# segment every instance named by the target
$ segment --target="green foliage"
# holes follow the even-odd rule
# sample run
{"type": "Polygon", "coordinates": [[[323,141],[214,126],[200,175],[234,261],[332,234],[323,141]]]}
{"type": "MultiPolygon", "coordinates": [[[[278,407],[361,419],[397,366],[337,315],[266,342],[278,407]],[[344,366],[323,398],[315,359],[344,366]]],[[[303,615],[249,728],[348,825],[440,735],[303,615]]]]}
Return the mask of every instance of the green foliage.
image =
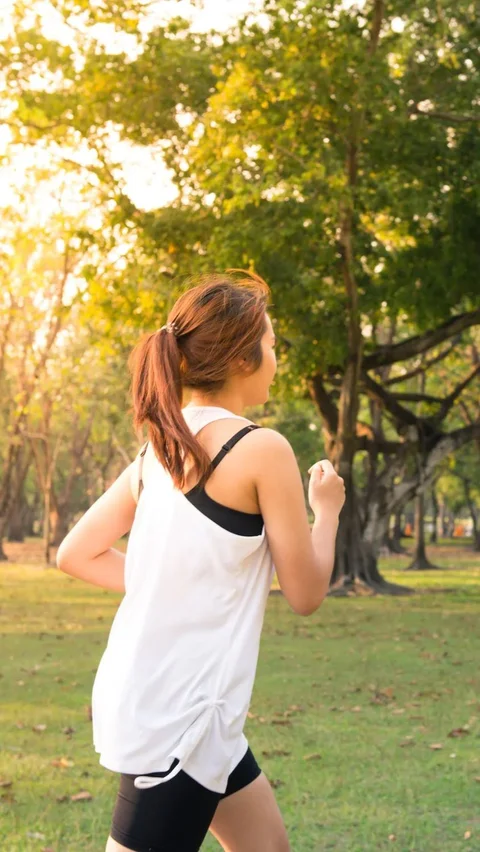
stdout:
{"type": "MultiPolygon", "coordinates": [[[[8,121],[16,142],[66,153],[61,166],[83,173],[96,188],[102,228],[83,223],[77,235],[89,250],[81,273],[87,287],[79,320],[108,363],[122,362],[141,330],[159,326],[177,296],[196,273],[241,266],[258,270],[273,288],[270,311],[279,341],[278,399],[283,404],[306,396],[310,376],[323,375],[332,402],[337,404],[347,349],[348,319],[341,222],[345,208],[352,212],[352,271],[357,283],[365,353],[377,348],[392,327],[395,342],[444,322],[452,313],[470,310],[476,302],[480,267],[480,201],[478,25],[471,0],[385,4],[343,4],[330,0],[264,0],[260,16],[246,15],[229,33],[194,33],[180,17],[152,28],[135,0],[89,4],[81,0],[54,0],[70,37],[47,38],[37,17],[17,2],[14,34],[4,39],[1,56],[8,121]],[[148,211],[138,210],[126,192],[116,140],[142,146],[170,167],[179,196],[171,205],[148,211]],[[369,50],[376,9],[384,9],[375,50],[369,50]],[[110,26],[111,39],[99,36],[98,24],[110,26]]],[[[465,351],[462,346],[428,373],[424,392],[438,398],[422,403],[421,413],[437,428],[463,426],[457,404],[442,421],[438,401],[465,377],[465,351]]],[[[370,426],[377,415],[380,436],[405,448],[406,430],[402,417],[362,400],[359,426],[370,426]]],[[[302,458],[313,450],[311,433],[304,447],[298,437],[308,428],[308,414],[286,408],[283,426],[292,418],[292,438],[302,458]]],[[[370,485],[382,469],[375,454],[357,459],[358,482],[370,485]]],[[[418,442],[413,438],[397,475],[412,474],[418,465],[418,442]]],[[[362,387],[356,386],[342,392],[353,413],[362,387]]],[[[405,395],[419,391],[415,378],[392,386],[405,395]]],[[[403,370],[396,366],[374,378],[385,382],[403,370]]],[[[390,456],[380,459],[387,470],[390,456]]]]}
{"type": "MultiPolygon", "coordinates": [[[[146,215],[124,210],[124,221],[131,220],[148,254],[166,254],[170,273],[184,275],[199,269],[253,265],[272,285],[278,330],[293,343],[292,380],[342,361],[345,350],[345,299],[337,238],[341,205],[349,193],[345,163],[352,138],[360,154],[354,194],[355,213],[354,230],[355,266],[364,323],[375,321],[382,303],[391,316],[405,315],[415,325],[423,328],[473,304],[479,273],[479,132],[476,114],[478,27],[471,2],[410,3],[386,10],[375,56],[367,52],[372,6],[344,8],[328,0],[265,2],[260,20],[247,15],[230,34],[215,35],[192,33],[180,18],[144,34],[138,6],[130,2],[91,9],[87,23],[108,19],[120,31],[136,37],[130,54],[104,51],[87,34],[76,43],[83,62],[75,61],[73,51],[19,26],[16,41],[6,52],[7,78],[19,95],[15,118],[27,133],[56,139],[78,133],[109,156],[105,130],[112,126],[134,143],[159,147],[182,193],[173,208],[146,215]],[[29,78],[41,66],[64,81],[44,91],[27,86],[29,78]],[[404,20],[403,33],[392,30],[392,18],[404,20]],[[360,111],[364,114],[359,138],[355,137],[360,111]]],[[[88,10],[64,1],[56,3],[66,18],[88,10]]]]}
{"type": "Polygon", "coordinates": [[[480,511],[480,456],[479,447],[473,443],[463,448],[457,453],[449,458],[444,465],[436,486],[438,494],[444,498],[454,513],[462,512],[464,516],[468,516],[469,512],[466,496],[467,491],[478,515],[480,511]]]}

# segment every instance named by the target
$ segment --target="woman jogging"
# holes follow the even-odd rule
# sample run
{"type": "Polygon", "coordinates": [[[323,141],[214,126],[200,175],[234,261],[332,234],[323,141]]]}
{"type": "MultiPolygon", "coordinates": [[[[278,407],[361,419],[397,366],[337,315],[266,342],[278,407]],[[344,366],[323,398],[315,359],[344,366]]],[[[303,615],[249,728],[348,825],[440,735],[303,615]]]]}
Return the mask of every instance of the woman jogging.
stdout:
{"type": "Polygon", "coordinates": [[[91,583],[125,593],[114,618],[93,686],[92,709],[94,743],[101,765],[121,775],[105,852],[198,852],[209,829],[227,852],[289,852],[288,838],[272,789],[249,747],[243,731],[252,692],[265,607],[274,570],[288,603],[300,616],[315,612],[326,595],[333,566],[338,516],[344,501],[344,484],[327,460],[312,465],[308,499],[316,519],[310,531],[300,472],[290,444],[279,432],[255,425],[242,414],[246,408],[266,403],[276,370],[275,336],[267,308],[270,288],[257,276],[210,275],[179,297],[165,326],[143,337],[130,356],[135,430],[146,424],[148,439],[136,458],[76,524],[59,547],[57,563],[62,570],[91,583]],[[111,546],[130,530],[126,556],[111,546]],[[182,407],[184,390],[191,392],[188,404],[182,407]]]}

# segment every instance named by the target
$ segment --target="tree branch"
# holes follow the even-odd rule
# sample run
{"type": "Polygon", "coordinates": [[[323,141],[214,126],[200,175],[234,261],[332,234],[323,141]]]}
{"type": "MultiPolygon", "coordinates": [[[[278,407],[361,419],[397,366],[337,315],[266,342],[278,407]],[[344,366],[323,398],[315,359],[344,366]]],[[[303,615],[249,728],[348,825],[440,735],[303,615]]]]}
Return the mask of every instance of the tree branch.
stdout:
{"type": "Polygon", "coordinates": [[[480,114],[476,115],[464,115],[448,113],[432,110],[423,110],[419,108],[417,103],[409,108],[410,114],[413,114],[440,120],[452,123],[467,123],[474,122],[472,123],[480,122],[480,114]]]}
{"type": "Polygon", "coordinates": [[[480,364],[477,364],[468,376],[443,400],[439,410],[431,419],[437,422],[441,422],[447,415],[465,388],[474,380],[476,376],[480,374],[480,364]]]}
{"type": "Polygon", "coordinates": [[[394,488],[389,505],[389,510],[391,514],[396,508],[426,489],[431,484],[439,464],[447,456],[455,452],[467,443],[480,437],[480,421],[468,426],[458,429],[446,434],[440,434],[426,458],[421,478],[419,474],[414,477],[405,479],[394,488]]]}
{"type": "Polygon", "coordinates": [[[421,420],[412,412],[396,401],[395,397],[368,375],[364,374],[362,378],[367,394],[393,415],[397,422],[401,424],[415,426],[418,430],[421,425],[421,420]]]}
{"type": "Polygon", "coordinates": [[[325,387],[320,376],[316,374],[308,383],[311,397],[318,407],[322,416],[325,420],[329,431],[332,436],[336,434],[338,427],[338,420],[339,416],[337,408],[325,387]]]}
{"type": "Polygon", "coordinates": [[[384,386],[390,386],[397,383],[411,379],[422,373],[426,372],[430,367],[442,360],[450,354],[459,340],[459,336],[454,338],[452,343],[438,354],[430,359],[423,362],[416,368],[397,376],[394,376],[384,381],[384,386]]]}
{"type": "Polygon", "coordinates": [[[370,438],[367,434],[361,435],[357,434],[356,447],[358,451],[370,451],[375,450],[376,452],[388,455],[396,455],[405,445],[401,442],[388,440],[375,437],[370,438]]]}
{"type": "Polygon", "coordinates": [[[431,396],[427,394],[417,393],[402,393],[398,392],[391,395],[397,400],[416,402],[442,403],[446,400],[442,397],[431,396]]]}
{"type": "Polygon", "coordinates": [[[374,0],[373,16],[370,34],[370,38],[368,50],[368,53],[371,57],[377,49],[384,12],[385,5],[384,0],[374,0]]]}
{"type": "Polygon", "coordinates": [[[428,331],[421,335],[417,335],[399,343],[380,347],[374,352],[364,356],[363,367],[367,370],[384,366],[408,359],[425,352],[442,342],[475,325],[480,323],[480,308],[451,318],[436,328],[428,331]]]}

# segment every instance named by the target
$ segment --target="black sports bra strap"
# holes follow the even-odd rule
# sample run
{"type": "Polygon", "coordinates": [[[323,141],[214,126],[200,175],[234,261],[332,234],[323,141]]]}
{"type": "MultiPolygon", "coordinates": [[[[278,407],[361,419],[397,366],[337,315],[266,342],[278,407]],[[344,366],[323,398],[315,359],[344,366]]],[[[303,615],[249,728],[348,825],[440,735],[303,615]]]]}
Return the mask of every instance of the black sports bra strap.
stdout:
{"type": "MultiPolygon", "coordinates": [[[[211,462],[211,472],[215,469],[223,458],[244,435],[255,429],[262,428],[260,425],[254,424],[249,424],[236,433],[224,444],[219,452],[211,462]]],[[[138,498],[143,488],[142,472],[143,464],[143,458],[147,449],[148,440],[140,453],[139,469],[138,474],[138,498]]]]}
{"type": "Polygon", "coordinates": [[[218,454],[214,458],[211,463],[211,470],[213,471],[218,465],[223,458],[244,435],[255,429],[262,428],[260,425],[254,424],[250,424],[233,435],[222,447],[218,454]]]}

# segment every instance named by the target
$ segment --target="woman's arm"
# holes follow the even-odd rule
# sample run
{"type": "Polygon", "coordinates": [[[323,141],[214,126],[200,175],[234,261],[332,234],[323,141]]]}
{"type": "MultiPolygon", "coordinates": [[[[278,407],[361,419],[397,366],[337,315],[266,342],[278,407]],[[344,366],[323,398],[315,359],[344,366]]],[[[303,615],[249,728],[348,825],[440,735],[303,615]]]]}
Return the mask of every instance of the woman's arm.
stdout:
{"type": "Polygon", "coordinates": [[[111,546],[131,529],[135,514],[136,504],[132,491],[132,472],[135,462],[126,468],[116,480],[87,511],[62,541],[57,551],[56,562],[59,569],[70,575],[97,586],[119,592],[125,593],[124,572],[125,554],[111,546]]]}

